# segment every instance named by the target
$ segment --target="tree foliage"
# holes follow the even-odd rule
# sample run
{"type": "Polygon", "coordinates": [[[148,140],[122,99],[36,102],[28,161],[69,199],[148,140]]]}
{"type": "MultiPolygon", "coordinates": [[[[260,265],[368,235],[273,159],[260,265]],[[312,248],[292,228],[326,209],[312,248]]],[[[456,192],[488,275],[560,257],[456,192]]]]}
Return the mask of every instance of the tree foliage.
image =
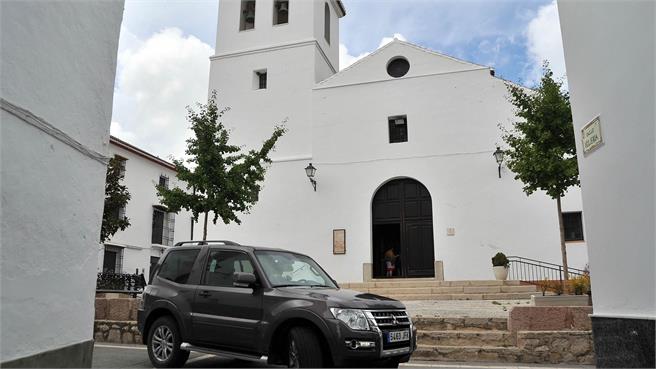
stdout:
{"type": "Polygon", "coordinates": [[[521,120],[513,122],[513,129],[504,133],[503,138],[509,148],[505,151],[508,168],[515,173],[515,179],[521,180],[524,185],[523,190],[528,196],[537,190],[542,190],[555,199],[562,197],[570,186],[579,185],[579,178],[573,124],[568,92],[562,91],[562,83],[553,79],[553,73],[546,62],[543,67],[544,73],[536,90],[531,91],[519,86],[508,84],[509,100],[515,107],[515,116],[521,120]]]}
{"type": "Polygon", "coordinates": [[[124,161],[118,157],[114,157],[108,162],[105,186],[105,197],[103,215],[100,238],[100,242],[104,242],[113,236],[119,230],[125,230],[130,224],[129,219],[121,214],[121,210],[126,206],[131,197],[126,186],[122,184],[124,173],[123,169],[124,161]]]}
{"type": "Polygon", "coordinates": [[[279,138],[286,132],[282,125],[275,127],[271,137],[265,140],[261,148],[244,152],[241,147],[229,143],[230,133],[220,120],[229,109],[219,110],[216,103],[216,91],[213,91],[207,104],[198,104],[198,112],[188,107],[187,119],[191,125],[193,137],[187,140],[186,153],[188,157],[186,166],[184,160],[173,160],[177,171],[177,178],[186,184],[186,190],[178,187],[170,189],[157,185],[157,191],[162,203],[172,212],[179,212],[182,208],[192,212],[194,219],[198,220],[200,213],[205,215],[205,230],[202,238],[206,238],[207,213],[214,213],[213,221],[214,225],[220,217],[225,224],[233,222],[240,224],[239,213],[248,213],[252,206],[257,202],[268,164],[272,162],[269,156],[279,138]]]}

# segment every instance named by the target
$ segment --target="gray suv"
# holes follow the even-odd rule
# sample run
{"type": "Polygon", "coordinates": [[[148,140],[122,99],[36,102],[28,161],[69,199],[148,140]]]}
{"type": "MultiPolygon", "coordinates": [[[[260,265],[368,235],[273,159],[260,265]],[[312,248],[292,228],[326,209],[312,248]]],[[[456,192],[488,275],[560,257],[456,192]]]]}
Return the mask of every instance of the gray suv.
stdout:
{"type": "Polygon", "coordinates": [[[416,346],[416,329],[401,302],[381,296],[342,289],[311,257],[287,250],[244,246],[228,241],[190,241],[177,244],[166,252],[152,271],[149,285],[145,288],[139,304],[138,326],[154,367],[182,367],[192,351],[248,360],[267,359],[268,363],[299,367],[315,367],[356,365],[398,367],[398,363],[408,361],[416,346]]]}

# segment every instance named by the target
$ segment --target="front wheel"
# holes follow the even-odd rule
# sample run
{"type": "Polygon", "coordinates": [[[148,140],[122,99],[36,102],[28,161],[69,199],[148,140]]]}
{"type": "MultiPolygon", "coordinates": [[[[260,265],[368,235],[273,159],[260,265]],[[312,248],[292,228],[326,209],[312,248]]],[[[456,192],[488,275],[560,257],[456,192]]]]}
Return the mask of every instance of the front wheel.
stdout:
{"type": "Polygon", "coordinates": [[[171,317],[165,316],[158,319],[153,323],[150,329],[147,342],[148,352],[150,360],[154,367],[161,368],[173,368],[182,367],[188,359],[190,353],[180,349],[181,337],[179,330],[175,321],[171,317]]]}
{"type": "Polygon", "coordinates": [[[323,353],[321,349],[321,345],[318,337],[312,329],[305,327],[295,327],[290,330],[288,341],[288,367],[297,368],[319,368],[323,367],[323,353]]]}

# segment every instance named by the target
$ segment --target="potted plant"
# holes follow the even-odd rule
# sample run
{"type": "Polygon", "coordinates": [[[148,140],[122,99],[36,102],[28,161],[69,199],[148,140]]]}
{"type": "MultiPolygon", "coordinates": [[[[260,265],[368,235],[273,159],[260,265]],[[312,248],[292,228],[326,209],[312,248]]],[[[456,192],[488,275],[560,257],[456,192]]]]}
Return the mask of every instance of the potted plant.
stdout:
{"type": "Polygon", "coordinates": [[[508,275],[509,263],[510,263],[504,253],[498,252],[492,259],[493,270],[496,280],[506,280],[508,275]]]}

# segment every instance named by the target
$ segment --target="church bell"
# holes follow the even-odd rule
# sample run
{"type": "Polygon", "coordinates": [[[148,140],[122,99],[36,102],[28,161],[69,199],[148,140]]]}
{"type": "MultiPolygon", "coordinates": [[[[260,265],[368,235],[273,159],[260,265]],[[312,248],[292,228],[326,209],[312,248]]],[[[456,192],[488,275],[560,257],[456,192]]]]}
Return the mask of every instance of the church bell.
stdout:
{"type": "Polygon", "coordinates": [[[282,14],[287,14],[288,12],[288,2],[281,2],[279,6],[279,12],[282,14]]]}

